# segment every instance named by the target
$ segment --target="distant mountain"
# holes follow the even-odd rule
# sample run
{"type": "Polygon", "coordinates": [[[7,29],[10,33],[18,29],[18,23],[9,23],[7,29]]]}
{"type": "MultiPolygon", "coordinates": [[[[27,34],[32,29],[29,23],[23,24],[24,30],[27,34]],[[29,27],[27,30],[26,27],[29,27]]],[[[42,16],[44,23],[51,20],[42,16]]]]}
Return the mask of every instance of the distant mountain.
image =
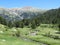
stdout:
{"type": "Polygon", "coordinates": [[[5,8],[0,8],[0,16],[1,16],[9,21],[13,21],[18,20],[27,19],[34,18],[34,17],[42,14],[48,10],[45,10],[41,9],[30,7],[25,7],[21,8],[7,8],[9,9],[5,8]]]}

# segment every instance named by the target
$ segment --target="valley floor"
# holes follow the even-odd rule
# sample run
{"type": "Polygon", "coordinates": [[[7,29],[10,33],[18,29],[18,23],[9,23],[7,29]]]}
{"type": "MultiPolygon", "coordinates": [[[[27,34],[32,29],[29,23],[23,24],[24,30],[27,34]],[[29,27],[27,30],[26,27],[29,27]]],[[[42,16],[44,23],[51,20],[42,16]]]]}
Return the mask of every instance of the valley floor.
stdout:
{"type": "Polygon", "coordinates": [[[35,29],[28,28],[26,27],[22,28],[18,28],[12,27],[14,28],[9,28],[5,26],[0,24],[0,45],[60,45],[60,34],[56,33],[58,32],[58,28],[55,26],[54,28],[52,24],[48,25],[50,24],[42,24],[38,27],[35,29]],[[19,34],[16,36],[16,35],[18,31],[19,34]],[[18,35],[19,35],[19,36],[18,37],[18,35]]]}

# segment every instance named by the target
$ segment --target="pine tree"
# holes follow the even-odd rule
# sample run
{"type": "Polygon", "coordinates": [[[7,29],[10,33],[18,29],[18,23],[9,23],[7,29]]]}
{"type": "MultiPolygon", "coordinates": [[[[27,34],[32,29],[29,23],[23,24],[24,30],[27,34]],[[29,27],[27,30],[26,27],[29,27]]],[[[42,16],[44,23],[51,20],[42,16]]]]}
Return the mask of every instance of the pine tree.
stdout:
{"type": "Polygon", "coordinates": [[[60,33],[60,24],[58,25],[59,31],[60,33]]]}
{"type": "Polygon", "coordinates": [[[24,27],[24,23],[22,22],[20,22],[20,28],[23,28],[24,27]]]}
{"type": "Polygon", "coordinates": [[[31,26],[32,29],[35,29],[36,27],[35,21],[32,21],[31,26]]]}
{"type": "Polygon", "coordinates": [[[36,26],[39,26],[40,25],[40,21],[38,17],[34,19],[35,21],[36,26]]]}
{"type": "Polygon", "coordinates": [[[8,27],[11,28],[13,27],[13,22],[9,21],[8,23],[8,27]]]}
{"type": "Polygon", "coordinates": [[[26,27],[27,26],[28,26],[30,22],[30,20],[28,19],[23,19],[22,21],[26,27]]]}
{"type": "Polygon", "coordinates": [[[20,21],[15,21],[14,24],[15,27],[20,27],[20,21]]]}

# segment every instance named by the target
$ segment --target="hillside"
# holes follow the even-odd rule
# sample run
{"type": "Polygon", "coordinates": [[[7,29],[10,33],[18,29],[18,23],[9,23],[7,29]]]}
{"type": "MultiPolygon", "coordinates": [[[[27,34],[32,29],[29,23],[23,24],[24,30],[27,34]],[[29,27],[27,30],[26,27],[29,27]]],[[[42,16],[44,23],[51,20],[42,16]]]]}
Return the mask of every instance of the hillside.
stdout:
{"type": "Polygon", "coordinates": [[[51,9],[47,11],[44,13],[43,12],[43,16],[42,14],[40,18],[42,21],[40,22],[46,23],[50,24],[48,23],[52,24],[53,22],[55,24],[59,24],[60,22],[60,8],[55,8],[57,9],[51,9]]]}

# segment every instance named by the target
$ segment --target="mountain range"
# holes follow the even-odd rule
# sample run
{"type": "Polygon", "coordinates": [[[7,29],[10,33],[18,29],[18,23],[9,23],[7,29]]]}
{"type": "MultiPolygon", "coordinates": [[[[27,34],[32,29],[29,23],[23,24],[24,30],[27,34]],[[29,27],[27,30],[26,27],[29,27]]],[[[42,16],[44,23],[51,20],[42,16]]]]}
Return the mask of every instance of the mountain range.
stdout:
{"type": "Polygon", "coordinates": [[[25,7],[21,8],[0,8],[0,16],[1,16],[7,20],[10,21],[20,20],[25,19],[30,19],[42,14],[48,10],[46,10],[37,8],[29,7],[25,7]]]}

